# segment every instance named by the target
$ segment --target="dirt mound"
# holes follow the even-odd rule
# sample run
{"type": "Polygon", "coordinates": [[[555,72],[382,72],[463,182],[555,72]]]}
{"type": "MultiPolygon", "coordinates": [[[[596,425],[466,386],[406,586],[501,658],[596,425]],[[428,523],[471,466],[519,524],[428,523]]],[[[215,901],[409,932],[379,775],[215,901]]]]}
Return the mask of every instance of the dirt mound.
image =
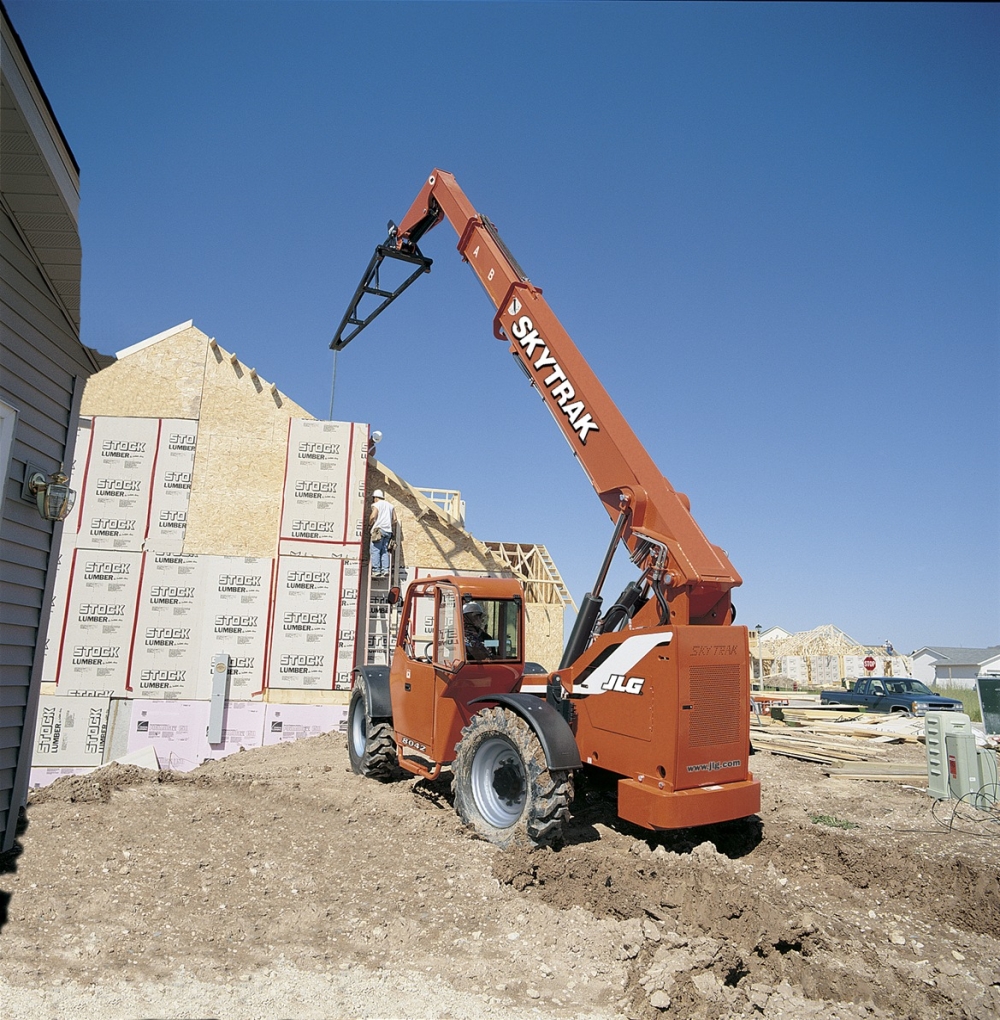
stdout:
{"type": "Polygon", "coordinates": [[[166,771],[158,772],[129,765],[113,763],[86,775],[63,777],[45,788],[32,793],[32,804],[41,804],[52,801],[62,801],[70,803],[109,802],[113,793],[133,787],[152,783],[177,782],[191,782],[187,774],[166,771]]]}
{"type": "MultiPolygon", "coordinates": [[[[452,810],[450,780],[373,782],[350,773],[342,734],[239,753],[181,776],[115,765],[83,777],[65,778],[32,796],[18,850],[0,863],[0,886],[9,902],[0,942],[5,965],[0,990],[7,1017],[133,1017],[138,1015],[302,1018],[338,1016],[652,1018],[847,1017],[984,1018],[1000,1014],[1000,879],[992,843],[980,835],[996,829],[989,815],[950,830],[937,823],[925,793],[904,787],[824,778],[816,767],[758,754],[765,799],[761,820],[669,834],[652,834],[616,820],[613,785],[597,775],[581,776],[565,843],[556,849],[503,851],[470,835],[452,810]]],[[[918,760],[919,750],[894,748],[897,760],[918,760]]]]}

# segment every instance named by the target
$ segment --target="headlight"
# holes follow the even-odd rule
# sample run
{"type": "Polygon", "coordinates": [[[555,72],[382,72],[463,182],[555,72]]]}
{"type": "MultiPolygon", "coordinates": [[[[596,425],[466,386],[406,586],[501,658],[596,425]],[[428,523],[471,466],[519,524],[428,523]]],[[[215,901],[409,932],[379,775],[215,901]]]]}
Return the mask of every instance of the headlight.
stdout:
{"type": "Polygon", "coordinates": [[[911,705],[911,710],[914,715],[925,715],[927,711],[927,707],[926,703],[914,701],[911,705]]]}

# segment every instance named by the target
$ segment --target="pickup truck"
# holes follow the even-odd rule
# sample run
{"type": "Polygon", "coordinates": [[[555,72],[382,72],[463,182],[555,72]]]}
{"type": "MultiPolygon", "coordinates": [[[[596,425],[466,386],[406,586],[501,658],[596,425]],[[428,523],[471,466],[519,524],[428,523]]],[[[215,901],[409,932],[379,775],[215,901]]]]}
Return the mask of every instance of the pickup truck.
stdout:
{"type": "Polygon", "coordinates": [[[963,711],[964,707],[961,701],[937,695],[919,680],[909,677],[876,676],[858,679],[851,690],[839,689],[821,691],[820,704],[833,704],[854,705],[877,712],[892,713],[905,713],[916,716],[923,716],[929,711],[963,711]]]}

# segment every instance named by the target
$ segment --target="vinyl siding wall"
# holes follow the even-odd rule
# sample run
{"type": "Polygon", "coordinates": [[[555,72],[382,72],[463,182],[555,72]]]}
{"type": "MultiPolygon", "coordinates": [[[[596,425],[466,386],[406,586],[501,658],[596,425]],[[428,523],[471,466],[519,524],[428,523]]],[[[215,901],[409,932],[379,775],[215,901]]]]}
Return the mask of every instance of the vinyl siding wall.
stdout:
{"type": "Polygon", "coordinates": [[[0,812],[1,850],[8,850],[13,843],[18,811],[26,790],[41,667],[41,649],[52,591],[49,569],[55,526],[42,520],[33,505],[22,499],[21,490],[27,461],[50,473],[71,460],[73,399],[94,367],[79,341],[76,324],[71,321],[5,206],[0,209],[0,398],[18,412],[7,476],[4,480],[0,538],[0,812]]]}

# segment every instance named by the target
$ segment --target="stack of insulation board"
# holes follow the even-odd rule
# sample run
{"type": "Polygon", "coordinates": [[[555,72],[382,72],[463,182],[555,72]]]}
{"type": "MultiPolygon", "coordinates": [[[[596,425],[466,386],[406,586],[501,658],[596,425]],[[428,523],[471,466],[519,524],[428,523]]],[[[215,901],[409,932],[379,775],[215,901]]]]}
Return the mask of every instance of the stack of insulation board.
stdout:
{"type": "MultiPolygon", "coordinates": [[[[205,732],[198,718],[212,697],[212,658],[220,653],[229,655],[227,723],[242,746],[261,744],[269,725],[263,705],[238,711],[244,721],[236,728],[234,703],[262,699],[268,689],[323,691],[348,688],[356,655],[360,570],[364,525],[368,426],[295,418],[289,421],[284,479],[279,527],[273,558],[184,554],[183,547],[198,435],[197,420],[97,416],[80,424],[72,476],[79,490],[78,503],[64,525],[43,666],[43,680],[54,684],[57,698],[95,698],[85,715],[107,699],[148,700],[143,729],[129,728],[129,750],[139,732],[205,732]],[[167,701],[176,706],[161,727],[154,718],[167,701]],[[182,704],[189,706],[190,726],[182,722],[182,704]]],[[[107,749],[87,745],[90,760],[83,762],[80,739],[68,740],[59,762],[59,742],[51,739],[51,726],[68,735],[67,712],[76,720],[67,703],[40,711],[36,761],[81,768],[107,749]],[[42,732],[43,718],[49,718],[48,738],[42,732]]],[[[241,528],[240,506],[224,490],[217,493],[219,515],[241,528]]],[[[185,751],[199,761],[215,755],[211,747],[190,746],[185,751]]],[[[311,728],[303,722],[294,724],[295,734],[311,728]]]]}

